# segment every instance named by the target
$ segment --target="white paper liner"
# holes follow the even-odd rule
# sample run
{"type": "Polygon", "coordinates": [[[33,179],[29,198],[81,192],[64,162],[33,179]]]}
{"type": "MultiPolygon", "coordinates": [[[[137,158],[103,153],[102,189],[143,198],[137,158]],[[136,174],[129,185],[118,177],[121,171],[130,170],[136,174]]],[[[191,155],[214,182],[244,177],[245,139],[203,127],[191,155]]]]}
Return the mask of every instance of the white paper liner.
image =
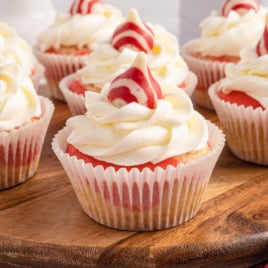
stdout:
{"type": "Polygon", "coordinates": [[[33,52],[38,60],[45,68],[45,74],[50,91],[50,96],[58,100],[65,101],[61,91],[59,88],[59,83],[61,79],[70,74],[75,72],[80,69],[85,65],[85,58],[87,55],[78,56],[70,55],[64,55],[49,53],[42,52],[36,44],[33,48],[33,52]]]}
{"type": "Polygon", "coordinates": [[[44,78],[44,73],[45,69],[43,65],[37,62],[36,64],[35,62],[34,69],[34,75],[33,75],[30,77],[33,83],[34,87],[38,93],[40,84],[42,78],[44,78]]]}
{"type": "Polygon", "coordinates": [[[227,144],[234,155],[240,159],[257,164],[268,165],[268,110],[263,111],[261,108],[255,109],[251,107],[245,107],[241,105],[239,106],[222,100],[218,97],[217,92],[219,88],[219,81],[210,87],[209,94],[220,122],[226,135],[227,144]]]}
{"type": "Polygon", "coordinates": [[[71,131],[66,127],[59,131],[52,140],[52,148],[60,161],[71,182],[80,203],[85,212],[94,220],[106,226],[118,229],[142,231],[149,231],[172,227],[185,222],[195,216],[199,209],[204,191],[213,171],[216,162],[223,148],[225,142],[224,133],[209,121],[209,143],[212,147],[211,151],[200,157],[185,164],[180,164],[176,167],[168,166],[165,171],[159,167],[152,171],[146,168],[140,172],[135,168],[128,172],[126,168],[122,167],[117,171],[111,167],[104,170],[102,166],[97,166],[94,168],[91,164],[87,164],[73,156],[65,153],[66,145],[66,139],[71,131]]]}
{"type": "Polygon", "coordinates": [[[198,79],[197,85],[194,93],[195,97],[195,101],[201,106],[210,109],[214,109],[214,108],[208,95],[208,90],[211,84],[213,84],[221,79],[225,76],[225,67],[227,64],[227,62],[220,62],[198,58],[193,56],[192,54],[194,50],[194,41],[190,41],[184,45],[181,49],[181,54],[187,64],[192,71],[197,75],[198,79]],[[199,98],[201,94],[202,98],[199,98]]]}
{"type": "Polygon", "coordinates": [[[85,103],[85,99],[84,95],[80,94],[78,94],[70,90],[69,87],[72,81],[76,78],[77,75],[76,72],[65,77],[60,81],[59,86],[60,90],[61,90],[64,97],[71,113],[73,115],[77,115],[84,114],[86,111],[85,103]]]}
{"type": "Polygon", "coordinates": [[[19,128],[5,132],[4,131],[0,132],[1,159],[0,160],[0,190],[6,189],[21,183],[32,177],[37,170],[44,140],[54,109],[54,105],[49,99],[39,96],[42,109],[42,115],[40,119],[19,128]]]}

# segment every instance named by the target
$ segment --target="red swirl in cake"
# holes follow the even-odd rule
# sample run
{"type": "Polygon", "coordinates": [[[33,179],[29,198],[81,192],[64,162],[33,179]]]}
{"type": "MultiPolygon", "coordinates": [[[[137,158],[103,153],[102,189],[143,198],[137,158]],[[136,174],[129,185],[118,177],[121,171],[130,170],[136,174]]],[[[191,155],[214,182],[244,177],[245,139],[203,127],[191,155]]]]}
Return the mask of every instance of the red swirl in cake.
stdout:
{"type": "Polygon", "coordinates": [[[152,49],[154,45],[154,34],[151,28],[141,20],[136,10],[135,9],[131,9],[125,22],[118,27],[115,31],[112,37],[112,44],[115,49],[119,50],[124,47],[129,46],[138,50],[138,51],[142,51],[146,53],[152,49]]]}
{"type": "Polygon", "coordinates": [[[92,13],[93,6],[96,4],[100,4],[102,2],[99,0],[74,0],[73,4],[71,5],[70,12],[71,15],[77,14],[81,14],[83,15],[92,13]]]}
{"type": "Polygon", "coordinates": [[[137,56],[133,64],[130,68],[113,80],[111,84],[107,94],[108,100],[116,106],[120,107],[127,104],[132,102],[136,102],[145,106],[151,109],[155,108],[156,100],[162,98],[161,88],[158,83],[153,77],[148,67],[145,54],[141,52],[137,56]]]}
{"type": "Polygon", "coordinates": [[[259,4],[257,0],[226,0],[222,6],[221,15],[226,17],[232,10],[236,12],[240,15],[242,16],[243,15],[250,10],[254,10],[257,14],[257,12],[259,9],[259,4]]]}

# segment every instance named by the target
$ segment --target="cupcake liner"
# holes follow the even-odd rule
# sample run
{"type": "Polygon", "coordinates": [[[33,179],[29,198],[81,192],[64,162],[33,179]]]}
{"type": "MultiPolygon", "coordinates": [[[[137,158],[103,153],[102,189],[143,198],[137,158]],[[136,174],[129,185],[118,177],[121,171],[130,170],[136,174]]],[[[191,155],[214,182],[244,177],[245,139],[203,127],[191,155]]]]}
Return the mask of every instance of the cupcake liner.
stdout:
{"type": "Polygon", "coordinates": [[[70,74],[75,72],[79,69],[81,69],[85,64],[84,60],[87,55],[80,56],[64,55],[49,53],[42,52],[36,44],[33,49],[33,50],[38,60],[45,68],[45,74],[49,90],[50,90],[50,96],[58,100],[65,101],[62,93],[59,87],[59,83],[61,79],[70,74]]]}
{"type": "Polygon", "coordinates": [[[219,88],[219,81],[210,87],[209,94],[214,106],[218,117],[226,136],[227,144],[234,155],[240,159],[257,164],[268,165],[268,130],[267,126],[268,122],[268,110],[263,111],[261,108],[255,109],[251,107],[245,107],[241,105],[240,106],[221,100],[217,95],[217,91],[219,88]]]}
{"type": "Polygon", "coordinates": [[[2,190],[22,183],[34,175],[37,170],[44,140],[54,109],[54,104],[48,99],[43,97],[39,97],[40,99],[42,110],[42,117],[38,120],[7,132],[0,132],[0,153],[1,157],[0,162],[0,190],[2,190]]]}
{"type": "Polygon", "coordinates": [[[39,91],[40,81],[41,83],[42,78],[44,78],[44,73],[45,69],[43,65],[39,63],[35,63],[34,68],[34,74],[31,76],[30,77],[37,92],[39,91]]]}
{"type": "Polygon", "coordinates": [[[208,94],[208,90],[210,86],[224,77],[225,77],[225,66],[229,63],[227,62],[214,61],[200,58],[193,56],[194,46],[194,42],[190,41],[183,46],[181,50],[181,54],[187,64],[192,71],[197,75],[198,79],[197,85],[194,94],[195,102],[201,106],[210,109],[214,110],[213,104],[212,104],[208,94]]]}
{"type": "Polygon", "coordinates": [[[106,226],[118,229],[141,231],[149,231],[172,227],[187,221],[196,215],[199,210],[203,194],[205,190],[216,162],[223,148],[225,139],[223,133],[212,123],[208,122],[209,126],[209,143],[212,149],[204,155],[193,160],[187,162],[187,164],[179,164],[177,167],[169,166],[165,169],[158,167],[153,171],[147,168],[139,171],[136,167],[129,171],[123,167],[116,171],[111,167],[104,169],[101,165],[94,167],[89,163],[87,164],[82,160],[78,160],[75,156],[71,156],[65,152],[66,146],[66,140],[71,130],[66,127],[59,131],[52,140],[52,148],[60,161],[67,175],[70,180],[81,206],[87,215],[97,222],[106,226]]]}
{"type": "Polygon", "coordinates": [[[86,111],[85,103],[85,99],[84,95],[75,93],[69,89],[69,86],[73,80],[77,77],[77,74],[74,73],[67,76],[62,79],[59,84],[59,87],[65,99],[70,111],[72,115],[77,115],[84,114],[86,111]]]}

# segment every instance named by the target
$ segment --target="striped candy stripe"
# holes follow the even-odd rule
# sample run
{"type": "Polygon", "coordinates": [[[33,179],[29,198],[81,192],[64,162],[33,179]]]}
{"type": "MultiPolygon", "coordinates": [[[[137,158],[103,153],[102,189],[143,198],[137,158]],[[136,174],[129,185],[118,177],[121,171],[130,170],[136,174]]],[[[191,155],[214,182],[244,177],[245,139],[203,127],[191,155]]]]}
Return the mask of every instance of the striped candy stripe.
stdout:
{"type": "Polygon", "coordinates": [[[222,7],[221,14],[221,15],[226,17],[229,13],[231,10],[235,11],[240,15],[242,16],[243,15],[250,10],[255,10],[253,11],[258,12],[259,8],[259,4],[257,0],[243,0],[245,1],[239,0],[226,0],[222,7]]]}
{"type": "Polygon", "coordinates": [[[80,14],[84,15],[89,14],[92,12],[92,7],[93,9],[94,4],[98,3],[102,3],[101,2],[100,0],[74,0],[74,1],[71,6],[70,10],[70,14],[72,15],[76,14],[80,14]]]}
{"type": "Polygon", "coordinates": [[[154,41],[154,34],[150,27],[141,21],[137,12],[135,9],[131,9],[125,22],[118,27],[115,31],[112,37],[112,44],[115,49],[119,50],[124,47],[129,46],[146,53],[153,49],[154,41]]]}
{"type": "Polygon", "coordinates": [[[151,109],[155,108],[156,100],[162,98],[162,94],[160,86],[156,80],[153,77],[148,67],[146,59],[146,55],[143,53],[139,53],[136,58],[133,64],[130,68],[113,80],[110,86],[107,96],[108,100],[116,106],[120,107],[132,102],[136,102],[145,106],[151,109]]]}
{"type": "Polygon", "coordinates": [[[263,34],[261,38],[258,42],[256,46],[256,52],[258,56],[262,56],[263,55],[268,54],[268,31],[267,24],[264,30],[263,34]]]}

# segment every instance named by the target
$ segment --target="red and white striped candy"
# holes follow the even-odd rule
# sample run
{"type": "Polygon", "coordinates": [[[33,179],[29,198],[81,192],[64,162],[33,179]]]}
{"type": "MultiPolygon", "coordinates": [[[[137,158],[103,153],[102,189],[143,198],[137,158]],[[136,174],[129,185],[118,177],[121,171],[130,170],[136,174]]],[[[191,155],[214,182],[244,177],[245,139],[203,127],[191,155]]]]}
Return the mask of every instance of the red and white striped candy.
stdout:
{"type": "Polygon", "coordinates": [[[159,84],[153,77],[148,67],[147,63],[146,54],[142,52],[139,52],[133,64],[130,68],[113,80],[108,91],[107,96],[108,100],[116,106],[121,107],[127,104],[132,102],[136,102],[145,106],[151,109],[155,108],[156,103],[157,99],[163,98],[161,89],[159,84]]]}
{"type": "Polygon", "coordinates": [[[266,17],[266,24],[264,29],[263,34],[258,42],[256,46],[256,52],[258,56],[262,56],[263,55],[268,54],[268,14],[266,17]]]}
{"type": "Polygon", "coordinates": [[[153,49],[154,41],[154,34],[150,27],[144,23],[143,23],[135,9],[131,9],[129,12],[125,22],[118,27],[115,31],[112,37],[112,44],[115,49],[119,50],[124,47],[128,46],[133,48],[139,51],[142,51],[146,53],[153,49]]]}
{"type": "Polygon", "coordinates": [[[222,7],[221,11],[221,15],[226,17],[229,13],[232,10],[236,12],[240,15],[242,16],[243,15],[250,10],[255,10],[253,11],[258,12],[260,6],[257,0],[226,0],[222,7]]]}
{"type": "Polygon", "coordinates": [[[93,6],[96,4],[100,4],[102,2],[99,0],[74,0],[74,1],[71,6],[70,10],[70,14],[72,15],[76,14],[80,14],[84,15],[92,13],[93,6]]]}

